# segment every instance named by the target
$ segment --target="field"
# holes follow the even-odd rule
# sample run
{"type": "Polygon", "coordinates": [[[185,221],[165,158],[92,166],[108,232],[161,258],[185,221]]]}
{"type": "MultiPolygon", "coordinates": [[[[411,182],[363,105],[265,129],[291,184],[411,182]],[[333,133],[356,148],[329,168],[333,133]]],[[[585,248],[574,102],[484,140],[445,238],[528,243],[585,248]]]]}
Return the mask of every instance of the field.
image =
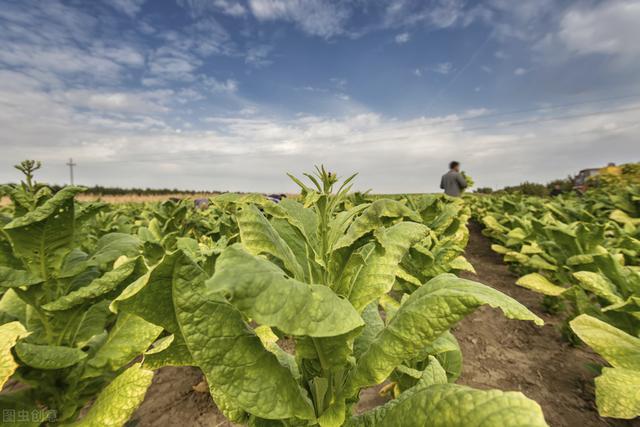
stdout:
{"type": "Polygon", "coordinates": [[[196,208],[192,200],[87,201],[78,187],[66,187],[55,194],[34,179],[35,163],[23,162],[23,184],[1,187],[11,202],[0,209],[0,336],[1,405],[5,423],[49,424],[166,426],[242,425],[399,426],[443,425],[448,426],[612,426],[637,425],[640,407],[640,194],[632,167],[580,196],[566,194],[553,199],[511,194],[454,198],[438,195],[386,195],[350,194],[353,177],[341,179],[321,168],[301,179],[290,177],[300,186],[300,195],[277,202],[258,194],[225,194],[208,197],[209,205],[196,208]]]}

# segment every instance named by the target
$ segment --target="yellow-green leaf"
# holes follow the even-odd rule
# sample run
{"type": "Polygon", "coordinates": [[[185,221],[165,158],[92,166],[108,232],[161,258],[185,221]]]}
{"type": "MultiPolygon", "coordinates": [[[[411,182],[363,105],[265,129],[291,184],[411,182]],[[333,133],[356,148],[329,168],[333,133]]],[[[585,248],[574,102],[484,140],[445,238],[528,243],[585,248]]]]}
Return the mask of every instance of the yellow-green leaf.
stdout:
{"type": "Polygon", "coordinates": [[[140,364],[135,364],[121,374],[102,391],[84,418],[71,425],[75,427],[119,427],[124,425],[143,400],[147,390],[153,378],[153,371],[140,368],[140,364]]]}
{"type": "Polygon", "coordinates": [[[593,317],[584,314],[577,317],[570,322],[570,325],[573,330],[582,340],[614,367],[640,370],[640,339],[632,336],[619,329],[593,317]]]}
{"type": "Polygon", "coordinates": [[[620,296],[616,287],[607,277],[599,273],[587,271],[581,271],[573,273],[573,275],[580,283],[581,287],[607,300],[611,304],[618,304],[624,301],[622,297],[620,296]]]}
{"type": "Polygon", "coordinates": [[[596,404],[600,415],[604,417],[609,417],[625,419],[632,419],[640,416],[640,371],[621,368],[604,368],[601,375],[595,379],[596,389],[596,404]]]}
{"type": "Polygon", "coordinates": [[[11,349],[15,344],[19,338],[25,336],[27,332],[23,325],[19,322],[16,321],[0,325],[0,389],[13,373],[18,366],[11,353],[11,349]]]}
{"type": "Polygon", "coordinates": [[[516,282],[517,285],[521,286],[536,292],[551,296],[559,296],[567,289],[556,285],[551,282],[544,276],[538,273],[532,273],[519,278],[516,282]]]}
{"type": "Polygon", "coordinates": [[[455,270],[463,271],[467,271],[475,274],[476,272],[475,268],[474,267],[464,256],[458,256],[450,263],[450,267],[455,270]]]}

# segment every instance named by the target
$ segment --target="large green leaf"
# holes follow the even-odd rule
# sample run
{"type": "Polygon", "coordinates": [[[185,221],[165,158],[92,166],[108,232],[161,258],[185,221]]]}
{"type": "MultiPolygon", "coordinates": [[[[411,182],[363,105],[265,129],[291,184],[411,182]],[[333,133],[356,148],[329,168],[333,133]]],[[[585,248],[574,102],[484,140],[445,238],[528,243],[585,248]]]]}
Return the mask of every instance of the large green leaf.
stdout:
{"type": "Polygon", "coordinates": [[[287,219],[277,218],[271,218],[270,222],[278,234],[292,250],[298,262],[303,267],[304,276],[301,281],[308,283],[322,283],[323,279],[323,270],[321,266],[323,262],[318,256],[313,246],[311,246],[306,238],[301,232],[299,228],[293,225],[287,219]]]}
{"type": "Polygon", "coordinates": [[[23,216],[16,218],[4,227],[4,231],[9,235],[16,255],[24,260],[30,272],[37,274],[43,279],[47,279],[52,272],[58,271],[66,254],[71,250],[70,246],[74,237],[74,196],[84,189],[77,187],[65,187],[41,206],[23,216]]]}
{"type": "Polygon", "coordinates": [[[121,256],[135,257],[141,251],[142,242],[134,235],[123,233],[108,233],[100,238],[96,243],[95,253],[90,258],[90,262],[100,265],[108,263],[115,260],[121,256]]]}
{"type": "Polygon", "coordinates": [[[143,353],[155,340],[162,331],[162,327],[153,324],[135,315],[128,313],[121,313],[114,327],[110,330],[106,340],[93,357],[87,361],[87,366],[83,375],[85,377],[97,376],[106,370],[111,371],[115,371],[124,366],[137,356],[143,353]]]}
{"type": "Polygon", "coordinates": [[[320,285],[310,285],[287,277],[283,271],[271,262],[246,252],[239,243],[225,249],[216,262],[216,271],[213,277],[207,281],[207,286],[212,292],[220,294],[240,311],[260,324],[275,327],[289,335],[304,335],[314,337],[327,337],[341,335],[362,326],[364,322],[348,301],[340,298],[328,287],[320,285]]]}
{"type": "Polygon", "coordinates": [[[341,236],[332,248],[334,251],[351,245],[364,235],[384,226],[390,225],[390,220],[404,218],[408,218],[417,222],[421,221],[420,216],[412,210],[408,208],[403,204],[397,201],[389,199],[381,199],[374,202],[363,211],[351,224],[345,234],[341,236]]]}
{"type": "Polygon", "coordinates": [[[577,317],[570,322],[570,325],[573,330],[582,340],[614,367],[633,369],[640,370],[640,339],[632,336],[602,321],[590,316],[584,314],[577,317]]]}
{"type": "Polygon", "coordinates": [[[264,254],[268,254],[277,258],[282,261],[284,266],[289,272],[294,277],[301,280],[304,278],[304,272],[291,249],[286,243],[278,234],[274,228],[256,206],[252,205],[244,205],[241,209],[237,216],[238,224],[240,231],[241,241],[246,249],[254,255],[264,254]]]}
{"type": "Polygon", "coordinates": [[[7,316],[11,320],[17,320],[26,325],[26,303],[18,296],[14,290],[8,288],[4,293],[0,299],[0,316],[7,316]]]}
{"type": "Polygon", "coordinates": [[[102,276],[94,280],[86,286],[84,286],[42,306],[43,309],[50,311],[59,311],[66,310],[113,291],[131,275],[135,269],[137,260],[130,260],[109,271],[102,276]]]}
{"type": "Polygon", "coordinates": [[[384,328],[384,322],[380,316],[377,302],[373,302],[366,306],[362,313],[362,319],[364,320],[365,324],[361,334],[355,339],[354,346],[354,356],[357,358],[366,351],[366,350],[371,344],[379,332],[381,332],[384,328]]]}
{"type": "Polygon", "coordinates": [[[74,365],[87,357],[87,354],[81,350],[76,348],[61,346],[40,345],[23,342],[18,342],[15,346],[15,351],[20,360],[26,365],[34,368],[47,370],[67,368],[74,365]]]}
{"type": "Polygon", "coordinates": [[[449,427],[486,426],[541,427],[547,425],[539,405],[518,392],[504,392],[496,390],[477,390],[467,387],[447,383],[447,374],[434,357],[429,357],[428,365],[420,374],[416,385],[401,393],[399,397],[383,405],[347,421],[346,427],[396,426],[401,427],[408,425],[435,426],[449,427]],[[411,414],[411,421],[408,421],[408,414],[411,414]]]}
{"type": "Polygon", "coordinates": [[[173,333],[179,330],[172,301],[172,287],[175,264],[179,258],[183,256],[181,252],[177,252],[170,254],[166,254],[162,260],[152,270],[129,285],[114,301],[111,305],[112,310],[116,311],[120,310],[134,314],[152,323],[162,326],[167,330],[173,333]]]}
{"type": "Polygon", "coordinates": [[[303,234],[312,247],[317,240],[317,235],[318,219],[313,209],[305,208],[302,204],[290,199],[285,198],[277,205],[286,212],[288,218],[296,227],[301,228],[303,234]]]}
{"type": "Polygon", "coordinates": [[[402,400],[392,405],[388,404],[389,408],[381,414],[375,423],[359,422],[357,419],[348,426],[403,427],[407,424],[434,427],[481,427],[490,426],[513,427],[547,427],[541,407],[534,401],[529,399],[520,392],[505,392],[497,390],[476,390],[468,387],[452,384],[435,384],[425,387],[421,387],[402,400]],[[411,421],[407,420],[410,415],[411,421]]]}
{"type": "Polygon", "coordinates": [[[607,277],[599,273],[587,271],[581,271],[573,273],[573,275],[580,283],[583,288],[606,300],[611,304],[618,304],[623,302],[623,300],[615,286],[607,277]]]}
{"type": "Polygon", "coordinates": [[[33,273],[22,270],[13,269],[13,268],[0,265],[0,287],[11,288],[25,286],[29,286],[42,283],[42,279],[33,273]]]}
{"type": "Polygon", "coordinates": [[[637,280],[637,277],[632,274],[630,270],[624,267],[615,257],[606,252],[594,257],[594,261],[600,270],[610,281],[614,283],[619,290],[626,295],[640,294],[640,280],[637,280]]]}
{"type": "Polygon", "coordinates": [[[154,348],[145,353],[144,362],[144,366],[154,370],[164,366],[191,366],[195,364],[183,337],[178,333],[160,339],[154,344],[154,348]]]}
{"type": "Polygon", "coordinates": [[[141,369],[140,364],[135,364],[121,374],[102,391],[87,413],[82,419],[70,425],[77,427],[118,427],[123,426],[136,409],[142,402],[153,377],[153,371],[141,369]]]}
{"type": "Polygon", "coordinates": [[[215,401],[228,416],[231,411],[234,415],[241,409],[261,418],[272,419],[285,419],[295,417],[303,419],[314,419],[314,410],[306,394],[298,385],[288,368],[281,365],[275,355],[264,348],[260,340],[243,320],[241,313],[223,299],[217,300],[206,295],[205,281],[206,277],[201,270],[186,257],[181,256],[175,270],[173,286],[173,299],[182,334],[194,360],[204,373],[215,401]]]}
{"type": "Polygon", "coordinates": [[[336,292],[346,296],[358,312],[362,311],[366,305],[376,300],[382,295],[390,291],[394,283],[399,264],[411,246],[424,238],[428,232],[428,228],[420,224],[409,222],[402,222],[387,228],[380,229],[375,232],[375,236],[379,244],[353,253],[346,265],[336,288],[336,292]]]}
{"type": "Polygon", "coordinates": [[[103,300],[92,305],[83,312],[76,328],[69,333],[69,343],[78,348],[82,348],[95,336],[103,333],[107,324],[108,319],[111,314],[108,308],[109,304],[108,300],[103,300]]]}
{"type": "Polygon", "coordinates": [[[19,338],[20,338],[28,334],[23,325],[19,322],[16,321],[0,325],[0,390],[4,385],[5,383],[13,373],[18,366],[11,352],[11,348],[13,348],[19,338]]]}
{"type": "Polygon", "coordinates": [[[600,416],[626,419],[632,419],[640,416],[640,370],[635,370],[620,368],[604,368],[601,375],[595,379],[596,389],[596,403],[600,416]]]}
{"type": "Polygon", "coordinates": [[[417,289],[402,305],[383,331],[379,333],[367,350],[358,361],[356,368],[350,379],[351,392],[365,386],[377,384],[386,379],[395,367],[405,360],[410,360],[419,355],[423,349],[460,320],[480,306],[485,304],[495,308],[500,308],[508,318],[533,321],[542,326],[543,321],[517,301],[494,289],[479,283],[459,278],[451,274],[441,274],[417,289]]]}

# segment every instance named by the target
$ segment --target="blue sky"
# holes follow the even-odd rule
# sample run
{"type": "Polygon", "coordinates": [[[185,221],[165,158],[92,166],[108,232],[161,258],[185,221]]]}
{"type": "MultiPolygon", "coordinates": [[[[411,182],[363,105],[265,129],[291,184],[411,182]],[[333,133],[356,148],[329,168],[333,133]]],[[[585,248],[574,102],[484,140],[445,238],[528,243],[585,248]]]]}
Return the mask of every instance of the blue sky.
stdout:
{"type": "Polygon", "coordinates": [[[59,183],[68,181],[67,158],[74,157],[77,181],[84,184],[266,191],[294,190],[284,172],[300,173],[321,162],[342,174],[360,171],[358,187],[383,192],[435,191],[449,160],[458,159],[479,185],[498,187],[527,180],[546,181],[608,162],[640,161],[640,1],[462,0],[342,0],[150,0],[68,1],[3,0],[0,15],[0,183],[18,178],[10,166],[27,157],[44,161],[41,179],[59,183]]]}

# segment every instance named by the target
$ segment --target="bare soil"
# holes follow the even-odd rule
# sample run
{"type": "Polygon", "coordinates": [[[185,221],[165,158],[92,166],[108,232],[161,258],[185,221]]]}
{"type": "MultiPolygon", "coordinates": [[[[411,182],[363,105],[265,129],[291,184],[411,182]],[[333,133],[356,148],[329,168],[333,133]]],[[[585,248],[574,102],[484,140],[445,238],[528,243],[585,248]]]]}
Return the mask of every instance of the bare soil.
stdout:
{"type": "MultiPolygon", "coordinates": [[[[600,418],[595,408],[593,380],[595,374],[587,368],[587,364],[602,364],[601,359],[587,348],[570,346],[561,336],[561,318],[542,312],[541,296],[515,285],[516,278],[502,262],[500,256],[491,251],[489,241],[481,234],[478,225],[470,224],[471,238],[465,255],[477,270],[477,275],[469,274],[464,277],[489,285],[515,298],[545,320],[545,326],[537,327],[533,323],[506,319],[499,310],[481,308],[461,322],[453,331],[462,348],[464,358],[462,375],[458,383],[482,389],[494,388],[519,391],[540,403],[548,423],[553,427],[628,426],[640,426],[640,421],[623,421],[600,418]]],[[[202,390],[203,377],[198,369],[167,367],[158,371],[142,405],[133,416],[128,425],[146,427],[180,426],[185,427],[216,426],[225,427],[233,425],[222,416],[208,394],[202,390]]],[[[378,387],[362,391],[358,412],[378,406],[386,400],[378,394],[378,387]]]]}

